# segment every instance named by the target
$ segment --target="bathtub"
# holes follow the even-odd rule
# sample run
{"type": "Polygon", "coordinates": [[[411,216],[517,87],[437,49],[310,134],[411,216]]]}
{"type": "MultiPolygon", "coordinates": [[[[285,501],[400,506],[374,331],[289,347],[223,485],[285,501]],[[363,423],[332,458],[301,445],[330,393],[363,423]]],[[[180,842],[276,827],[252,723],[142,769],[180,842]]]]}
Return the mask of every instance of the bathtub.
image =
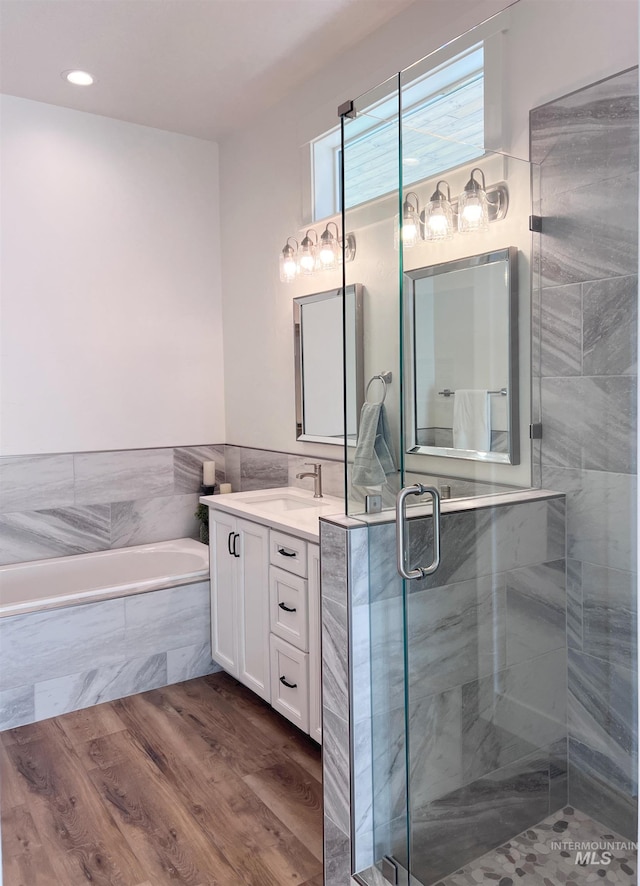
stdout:
{"type": "Polygon", "coordinates": [[[193,539],[182,539],[102,552],[0,566],[0,629],[0,731],[212,673],[220,669],[212,660],[210,641],[210,594],[208,548],[193,539]]]}
{"type": "Polygon", "coordinates": [[[0,617],[4,617],[133,595],[207,580],[209,575],[208,547],[190,538],[175,540],[93,553],[0,566],[0,617]]]}

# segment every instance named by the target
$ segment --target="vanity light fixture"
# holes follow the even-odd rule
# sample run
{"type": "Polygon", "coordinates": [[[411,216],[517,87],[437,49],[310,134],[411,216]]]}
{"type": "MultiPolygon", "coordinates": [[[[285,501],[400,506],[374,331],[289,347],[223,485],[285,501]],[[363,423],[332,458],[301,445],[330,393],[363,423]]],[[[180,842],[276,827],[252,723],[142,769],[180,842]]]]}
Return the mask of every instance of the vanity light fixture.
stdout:
{"type": "Polygon", "coordinates": [[[489,217],[485,177],[483,172],[479,167],[472,170],[470,178],[458,200],[458,232],[465,233],[488,230],[489,217]],[[481,185],[474,177],[477,172],[481,178],[481,185]]]}
{"type": "Polygon", "coordinates": [[[403,203],[403,214],[402,227],[400,228],[399,218],[396,216],[394,228],[394,245],[397,250],[401,239],[403,248],[410,248],[416,245],[420,237],[420,225],[419,198],[415,192],[408,192],[403,203]],[[415,200],[415,206],[411,199],[415,200]]]}
{"type": "Polygon", "coordinates": [[[310,277],[319,271],[335,269],[342,260],[349,262],[354,259],[356,251],[356,239],[354,233],[348,233],[343,241],[340,237],[340,231],[336,222],[331,221],[326,224],[324,231],[319,240],[315,229],[308,229],[299,245],[294,237],[289,237],[279,256],[280,278],[281,282],[292,282],[299,273],[310,277]],[[335,228],[335,237],[330,229],[330,225],[335,228]],[[295,248],[291,245],[290,240],[295,244],[295,248]]]}
{"type": "Polygon", "coordinates": [[[313,229],[308,229],[300,245],[298,263],[300,273],[309,276],[313,274],[316,269],[316,253],[318,241],[317,232],[313,229]],[[308,234],[313,234],[315,239],[313,241],[308,234]]]}
{"type": "Polygon", "coordinates": [[[449,239],[453,236],[454,223],[453,218],[453,209],[451,203],[450,187],[446,181],[442,180],[437,183],[435,191],[420,217],[423,224],[424,239],[429,241],[449,239]],[[446,187],[446,196],[441,188],[441,184],[446,187]]]}
{"type": "Polygon", "coordinates": [[[298,274],[298,263],[297,258],[298,246],[298,242],[295,238],[289,237],[286,242],[285,246],[281,251],[279,260],[280,274],[280,278],[281,282],[292,282],[298,274]],[[291,240],[295,243],[295,248],[289,244],[291,240]]]}
{"type": "Polygon", "coordinates": [[[74,85],[83,86],[88,86],[94,84],[94,77],[89,73],[85,71],[76,69],[77,70],[70,70],[62,72],[61,76],[68,82],[74,85]]]}

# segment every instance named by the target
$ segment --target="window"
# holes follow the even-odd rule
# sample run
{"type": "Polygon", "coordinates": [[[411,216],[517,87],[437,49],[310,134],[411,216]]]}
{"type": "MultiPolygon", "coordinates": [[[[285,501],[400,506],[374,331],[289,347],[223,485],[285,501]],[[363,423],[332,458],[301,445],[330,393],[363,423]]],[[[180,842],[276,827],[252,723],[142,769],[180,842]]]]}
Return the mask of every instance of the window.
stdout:
{"type": "MultiPolygon", "coordinates": [[[[484,47],[479,43],[402,87],[403,183],[405,187],[480,156],[484,153],[484,47]]],[[[397,189],[397,96],[393,95],[364,111],[348,125],[345,151],[348,167],[345,195],[346,208],[351,208],[397,189]]],[[[312,142],[312,157],[314,176],[314,220],[340,212],[339,180],[341,159],[340,132],[338,128],[312,142]]]]}

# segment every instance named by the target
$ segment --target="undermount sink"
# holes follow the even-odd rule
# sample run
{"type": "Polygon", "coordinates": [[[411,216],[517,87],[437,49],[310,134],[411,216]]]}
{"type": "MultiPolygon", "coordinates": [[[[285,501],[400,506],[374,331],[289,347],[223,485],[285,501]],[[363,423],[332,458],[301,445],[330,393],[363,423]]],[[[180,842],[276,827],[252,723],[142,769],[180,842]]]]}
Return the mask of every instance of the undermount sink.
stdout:
{"type": "Polygon", "coordinates": [[[281,512],[304,509],[316,508],[322,504],[322,499],[311,500],[290,495],[279,494],[256,497],[251,500],[252,504],[263,509],[275,512],[281,512]]]}

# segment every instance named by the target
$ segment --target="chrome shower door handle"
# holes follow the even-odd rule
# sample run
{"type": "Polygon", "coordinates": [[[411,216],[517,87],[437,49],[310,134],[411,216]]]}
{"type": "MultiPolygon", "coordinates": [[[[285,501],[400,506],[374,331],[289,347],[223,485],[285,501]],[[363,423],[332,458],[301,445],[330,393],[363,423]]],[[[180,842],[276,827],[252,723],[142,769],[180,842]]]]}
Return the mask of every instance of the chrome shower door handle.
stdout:
{"type": "Polygon", "coordinates": [[[438,490],[433,487],[417,484],[403,488],[398,494],[396,502],[396,532],[397,568],[400,575],[405,579],[420,579],[435,572],[440,564],[441,549],[440,534],[440,496],[438,490]],[[433,532],[434,554],[432,562],[427,566],[420,566],[413,569],[408,568],[406,500],[409,495],[421,495],[426,493],[430,494],[433,502],[433,532]]]}

